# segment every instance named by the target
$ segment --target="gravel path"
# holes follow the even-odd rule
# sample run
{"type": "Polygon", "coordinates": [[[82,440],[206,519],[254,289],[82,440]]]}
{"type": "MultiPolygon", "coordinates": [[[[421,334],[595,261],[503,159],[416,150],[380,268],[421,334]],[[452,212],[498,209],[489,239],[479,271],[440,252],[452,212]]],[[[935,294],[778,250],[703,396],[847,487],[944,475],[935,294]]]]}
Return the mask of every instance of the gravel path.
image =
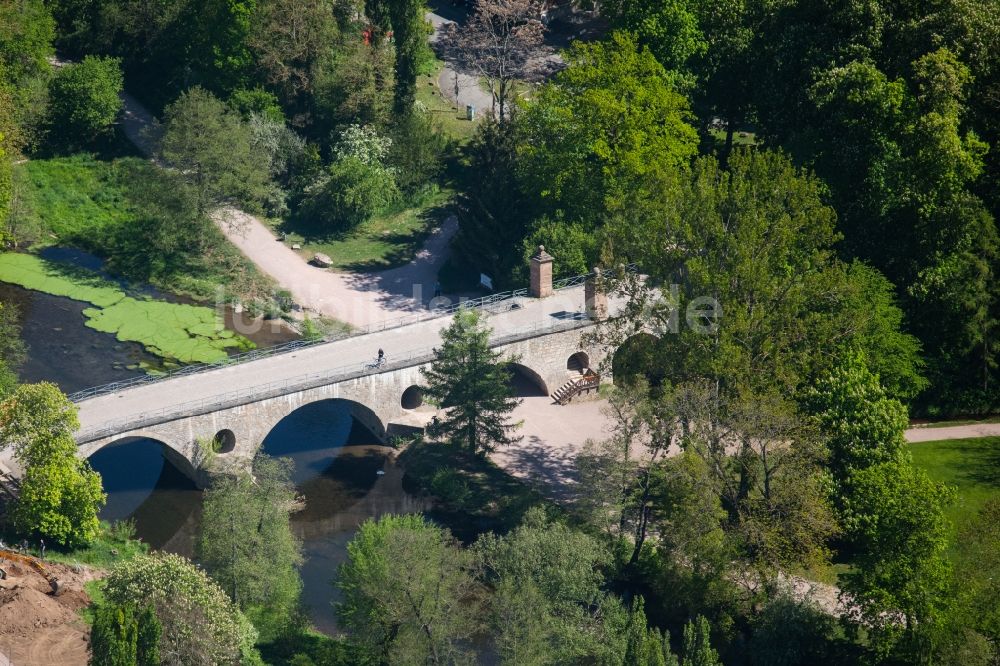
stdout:
{"type": "MultiPolygon", "coordinates": [[[[524,437],[520,443],[498,449],[490,458],[510,474],[529,482],[552,499],[563,500],[572,498],[577,476],[575,458],[587,439],[601,440],[610,436],[612,423],[602,411],[607,404],[605,400],[576,401],[564,406],[555,405],[548,397],[526,397],[512,415],[513,420],[525,420],[524,437]]],[[[995,436],[1000,436],[1000,423],[939,427],[919,427],[908,429],[904,435],[909,443],[995,436]]]]}
{"type": "MultiPolygon", "coordinates": [[[[433,296],[437,273],[447,256],[449,243],[459,226],[454,216],[434,230],[413,261],[404,266],[380,272],[361,274],[341,274],[313,266],[297,253],[277,240],[269,228],[256,217],[234,208],[226,208],[212,217],[229,240],[264,273],[292,294],[293,300],[306,310],[356,326],[362,326],[389,321],[410,312],[422,309],[433,296]]],[[[123,93],[123,108],[120,121],[123,130],[130,141],[148,156],[153,156],[157,123],[155,117],[130,95],[123,93]]]]}

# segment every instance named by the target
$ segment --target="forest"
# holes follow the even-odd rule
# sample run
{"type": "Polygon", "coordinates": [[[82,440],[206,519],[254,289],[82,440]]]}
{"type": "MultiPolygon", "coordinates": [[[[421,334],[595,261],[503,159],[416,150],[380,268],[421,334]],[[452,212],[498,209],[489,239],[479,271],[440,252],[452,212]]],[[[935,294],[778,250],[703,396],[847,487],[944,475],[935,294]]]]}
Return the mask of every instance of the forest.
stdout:
{"type": "MultiPolygon", "coordinates": [[[[480,0],[466,8],[467,22],[435,38],[422,0],[0,0],[0,240],[9,251],[63,244],[94,252],[115,275],[205,302],[222,286],[230,299],[268,317],[287,316],[291,298],[226,241],[213,216],[231,207],[259,215],[278,233],[331,254],[336,267],[361,272],[409,262],[437,219],[454,214],[459,225],[439,280],[446,291],[471,290],[485,273],[498,291],[526,286],[528,259],[541,244],[555,259],[556,278],[621,267],[605,285],[626,306],[589,335],[618,350],[607,399],[613,434],[590,433],[572,498],[554,502],[501,472],[487,455],[517,440],[506,359],[490,351],[488,323],[459,314],[446,332],[423,389],[446,416],[401,451],[409,483],[437,500],[435,517],[387,515],[362,524],[332,579],[343,636],[312,631],[301,607],[300,552],[288,517],[301,508],[287,463],[262,456],[242,475],[221,475],[207,492],[197,567],[180,556],[141,552],[112,569],[91,616],[93,664],[606,664],[611,665],[1000,664],[1000,494],[970,503],[919,465],[904,436],[911,418],[991,418],[1000,406],[1000,238],[1000,3],[995,0],[615,0],[541,4],[535,0],[480,0]],[[474,121],[437,90],[440,68],[459,63],[472,70],[492,102],[474,121]],[[157,118],[147,154],[129,140],[119,118],[126,98],[135,98],[157,118]],[[552,47],[543,13],[557,7],[598,27],[593,34],[552,47]],[[678,314],[708,297],[722,313],[677,326],[678,314]]],[[[73,407],[54,386],[17,383],[24,352],[10,305],[0,315],[0,449],[9,445],[30,470],[15,521],[22,532],[47,535],[71,551],[105,539],[98,476],[73,456],[73,407]],[[45,493],[50,486],[65,489],[61,506],[45,493]]]]}

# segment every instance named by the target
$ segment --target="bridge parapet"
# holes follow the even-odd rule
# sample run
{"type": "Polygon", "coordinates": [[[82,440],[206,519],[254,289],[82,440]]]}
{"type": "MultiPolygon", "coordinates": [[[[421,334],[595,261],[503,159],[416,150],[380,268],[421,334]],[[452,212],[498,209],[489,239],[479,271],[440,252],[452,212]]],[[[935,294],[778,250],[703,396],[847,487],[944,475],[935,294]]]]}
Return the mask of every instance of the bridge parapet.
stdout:
{"type": "MultiPolygon", "coordinates": [[[[78,431],[75,440],[81,444],[110,437],[120,433],[142,429],[162,423],[220,411],[326,385],[347,381],[369,375],[388,373],[429,363],[435,359],[434,346],[409,353],[401,358],[392,358],[382,367],[372,367],[371,363],[356,362],[328,370],[301,375],[291,378],[251,386],[215,395],[209,400],[199,400],[182,403],[112,421],[104,422],[100,427],[78,431]]],[[[595,322],[578,314],[571,318],[553,323],[542,322],[490,339],[491,347],[501,347],[522,341],[593,326],[595,322]]]]}

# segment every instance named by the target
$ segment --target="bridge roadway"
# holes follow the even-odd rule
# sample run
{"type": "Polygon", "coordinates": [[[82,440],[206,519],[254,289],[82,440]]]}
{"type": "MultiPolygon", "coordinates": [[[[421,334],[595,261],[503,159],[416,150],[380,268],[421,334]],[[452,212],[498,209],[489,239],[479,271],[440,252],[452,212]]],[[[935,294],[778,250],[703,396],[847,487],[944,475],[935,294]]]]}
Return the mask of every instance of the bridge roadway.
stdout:
{"type": "MultiPolygon", "coordinates": [[[[318,373],[329,373],[330,380],[364,371],[364,366],[375,359],[379,348],[384,349],[388,362],[386,371],[426,361],[427,355],[441,343],[441,331],[451,323],[451,317],[443,316],[396,328],[346,338],[242,363],[162,380],[83,400],[78,403],[81,428],[76,441],[83,443],[128,430],[134,426],[155,424],[198,411],[208,411],[212,405],[241,396],[292,393],[308,381],[316,382],[318,373]]],[[[486,322],[493,330],[492,339],[539,336],[551,331],[588,325],[584,305],[584,286],[580,285],[562,289],[546,299],[518,297],[513,309],[491,314],[486,310],[486,322]]],[[[609,309],[613,315],[619,305],[613,298],[609,309]]]]}

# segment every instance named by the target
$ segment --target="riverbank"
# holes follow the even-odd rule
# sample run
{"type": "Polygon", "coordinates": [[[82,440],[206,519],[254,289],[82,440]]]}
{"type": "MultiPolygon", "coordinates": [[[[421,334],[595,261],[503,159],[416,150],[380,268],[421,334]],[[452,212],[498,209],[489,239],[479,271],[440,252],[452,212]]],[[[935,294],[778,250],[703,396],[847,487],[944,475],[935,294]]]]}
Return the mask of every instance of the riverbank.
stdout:
{"type": "MultiPolygon", "coordinates": [[[[164,181],[160,170],[146,160],[121,152],[100,156],[85,153],[28,160],[15,167],[14,178],[22,195],[14,233],[20,247],[36,252],[51,247],[78,248],[99,256],[113,274],[135,282],[147,283],[163,291],[203,301],[217,298],[221,288],[227,301],[242,303],[255,311],[277,311],[275,286],[230,244],[210,220],[190,216],[178,202],[170,203],[169,183],[164,181]]],[[[117,144],[129,144],[122,130],[117,144]]]]}

